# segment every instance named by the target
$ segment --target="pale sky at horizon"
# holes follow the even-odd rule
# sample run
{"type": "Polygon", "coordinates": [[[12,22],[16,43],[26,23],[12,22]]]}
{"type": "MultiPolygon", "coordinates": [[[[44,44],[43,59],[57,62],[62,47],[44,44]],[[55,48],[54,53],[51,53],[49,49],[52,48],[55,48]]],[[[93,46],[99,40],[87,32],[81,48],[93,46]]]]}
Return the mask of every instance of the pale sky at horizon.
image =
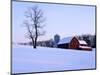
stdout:
{"type": "Polygon", "coordinates": [[[55,34],[59,34],[61,37],[62,38],[69,36],[79,35],[86,34],[95,34],[95,7],[93,6],[83,6],[73,5],[69,5],[65,4],[67,5],[54,4],[38,3],[23,2],[19,2],[13,1],[12,6],[13,7],[12,10],[12,34],[13,42],[20,42],[29,41],[28,38],[25,38],[25,33],[28,31],[22,26],[24,19],[25,21],[25,11],[28,10],[26,9],[35,5],[39,5],[37,6],[44,11],[44,17],[46,17],[46,22],[45,20],[46,25],[43,30],[47,31],[45,35],[40,37],[39,40],[42,40],[53,39],[53,37],[55,34]]]}

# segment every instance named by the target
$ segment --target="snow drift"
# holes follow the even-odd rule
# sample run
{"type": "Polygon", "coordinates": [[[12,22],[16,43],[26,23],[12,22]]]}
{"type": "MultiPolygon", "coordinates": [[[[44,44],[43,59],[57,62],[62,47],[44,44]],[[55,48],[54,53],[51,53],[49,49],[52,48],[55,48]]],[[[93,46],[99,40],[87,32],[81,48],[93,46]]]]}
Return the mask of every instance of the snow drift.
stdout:
{"type": "Polygon", "coordinates": [[[91,51],[86,51],[67,49],[52,48],[42,47],[37,47],[37,49],[34,49],[30,46],[25,46],[13,45],[12,50],[12,73],[22,73],[37,72],[53,71],[67,70],[71,70],[84,69],[90,69],[95,68],[95,49],[94,49],[91,51]]]}

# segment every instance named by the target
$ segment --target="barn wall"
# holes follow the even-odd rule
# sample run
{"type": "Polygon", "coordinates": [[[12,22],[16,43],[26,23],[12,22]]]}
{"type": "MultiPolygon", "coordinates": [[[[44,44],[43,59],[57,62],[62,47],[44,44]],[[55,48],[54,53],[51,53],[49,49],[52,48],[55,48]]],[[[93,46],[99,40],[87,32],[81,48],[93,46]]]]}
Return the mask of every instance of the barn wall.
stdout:
{"type": "Polygon", "coordinates": [[[69,44],[67,43],[65,44],[60,44],[56,47],[61,48],[69,49],[67,48],[69,48],[69,44]]]}
{"type": "Polygon", "coordinates": [[[78,49],[79,45],[78,39],[74,37],[71,41],[69,47],[69,48],[74,49],[78,49]]]}

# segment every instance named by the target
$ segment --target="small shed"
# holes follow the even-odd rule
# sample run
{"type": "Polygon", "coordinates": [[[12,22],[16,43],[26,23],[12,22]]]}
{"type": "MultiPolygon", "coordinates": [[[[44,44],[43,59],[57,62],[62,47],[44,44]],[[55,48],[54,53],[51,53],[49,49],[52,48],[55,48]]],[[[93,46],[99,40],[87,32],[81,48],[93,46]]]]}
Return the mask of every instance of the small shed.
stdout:
{"type": "Polygon", "coordinates": [[[76,37],[66,37],[68,38],[64,38],[61,40],[60,41],[57,46],[59,48],[73,49],[77,49],[88,50],[92,50],[92,48],[88,46],[89,45],[85,42],[87,41],[81,40],[80,40],[76,37]]]}

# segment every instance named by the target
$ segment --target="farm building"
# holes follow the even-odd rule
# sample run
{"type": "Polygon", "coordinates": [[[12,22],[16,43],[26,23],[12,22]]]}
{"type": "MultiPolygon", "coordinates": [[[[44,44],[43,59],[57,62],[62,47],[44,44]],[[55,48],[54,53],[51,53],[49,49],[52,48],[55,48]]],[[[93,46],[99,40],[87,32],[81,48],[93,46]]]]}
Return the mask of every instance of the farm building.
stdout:
{"type": "Polygon", "coordinates": [[[66,37],[68,38],[64,38],[61,40],[60,41],[57,46],[59,48],[73,49],[77,49],[88,50],[92,50],[92,48],[88,46],[88,45],[84,40],[80,40],[76,37],[66,37]]]}

